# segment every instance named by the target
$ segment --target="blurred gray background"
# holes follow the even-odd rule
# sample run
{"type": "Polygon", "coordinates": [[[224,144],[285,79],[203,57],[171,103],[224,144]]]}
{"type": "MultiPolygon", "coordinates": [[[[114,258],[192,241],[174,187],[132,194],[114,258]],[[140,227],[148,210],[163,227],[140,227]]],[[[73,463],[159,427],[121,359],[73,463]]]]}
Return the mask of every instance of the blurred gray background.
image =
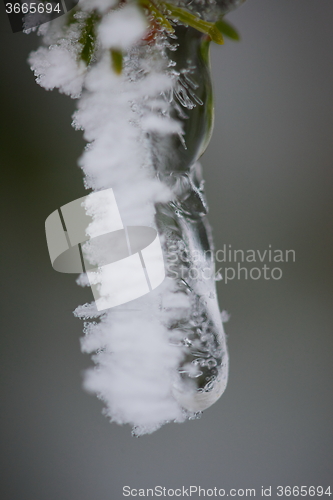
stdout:
{"type": "Polygon", "coordinates": [[[333,206],[333,67],[333,0],[250,0],[229,18],[243,35],[240,43],[227,42],[224,47],[211,47],[216,101],[216,126],[210,146],[203,159],[210,213],[217,249],[230,244],[235,248],[265,250],[270,243],[273,248],[296,250],[296,262],[281,265],[284,277],[279,281],[243,280],[218,284],[220,306],[232,314],[227,326],[231,362],[229,383],[224,396],[197,421],[167,425],[157,432],[139,439],[131,437],[130,428],[111,424],[101,415],[102,403],[82,390],[82,371],[92,363],[79,349],[82,324],[71,312],[79,304],[91,299],[89,291],[76,286],[74,276],[56,273],[50,265],[44,234],[44,220],[55,208],[85,194],[80,171],[76,162],[84,146],[81,133],[73,131],[70,124],[75,102],[57,92],[47,92],[36,85],[25,59],[40,42],[35,35],[12,34],[1,4],[1,278],[1,368],[2,500],[121,500],[123,485],[148,488],[159,485],[171,488],[194,485],[210,488],[256,488],[281,485],[333,485],[332,401],[333,307],[332,294],[333,206]]]}

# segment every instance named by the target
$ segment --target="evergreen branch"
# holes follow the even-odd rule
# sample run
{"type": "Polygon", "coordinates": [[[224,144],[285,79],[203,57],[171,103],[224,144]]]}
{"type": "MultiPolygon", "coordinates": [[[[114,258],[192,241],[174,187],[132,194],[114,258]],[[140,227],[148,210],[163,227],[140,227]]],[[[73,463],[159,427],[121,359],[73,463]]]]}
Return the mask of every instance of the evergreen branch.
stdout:
{"type": "Polygon", "coordinates": [[[165,2],[160,3],[166,10],[166,16],[174,19],[182,23],[182,24],[190,26],[207,35],[216,43],[220,45],[224,43],[223,37],[221,32],[215,24],[201,19],[193,14],[179,7],[170,4],[165,2]]]}

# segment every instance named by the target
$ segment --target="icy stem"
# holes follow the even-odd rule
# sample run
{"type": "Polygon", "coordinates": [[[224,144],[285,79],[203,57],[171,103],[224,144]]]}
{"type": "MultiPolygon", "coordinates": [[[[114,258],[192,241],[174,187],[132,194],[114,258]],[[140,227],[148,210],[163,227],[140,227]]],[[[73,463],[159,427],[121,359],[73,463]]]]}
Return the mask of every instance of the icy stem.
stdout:
{"type": "Polygon", "coordinates": [[[213,125],[213,105],[209,61],[209,41],[195,29],[179,26],[176,30],[178,48],[171,56],[176,63],[174,67],[176,78],[172,114],[183,123],[184,136],[166,136],[156,133],[151,135],[151,143],[154,154],[154,165],[161,181],[165,183],[172,189],[173,199],[167,204],[158,204],[156,218],[159,231],[163,237],[165,257],[169,276],[177,283],[177,293],[186,295],[189,299],[189,307],[177,318],[170,317],[167,326],[175,343],[181,347],[184,354],[179,370],[179,377],[174,385],[173,393],[183,407],[192,411],[201,411],[215,402],[225,389],[228,373],[228,356],[222,322],[220,316],[215,287],[212,235],[207,218],[208,207],[205,199],[200,165],[196,162],[208,145],[213,125]]]}

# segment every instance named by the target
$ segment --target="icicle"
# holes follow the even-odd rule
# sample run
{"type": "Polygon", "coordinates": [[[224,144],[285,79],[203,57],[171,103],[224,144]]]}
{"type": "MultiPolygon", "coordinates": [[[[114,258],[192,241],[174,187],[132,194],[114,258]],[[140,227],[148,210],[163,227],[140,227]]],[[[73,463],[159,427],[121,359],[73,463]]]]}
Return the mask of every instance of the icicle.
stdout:
{"type": "MultiPolygon", "coordinates": [[[[216,27],[205,21],[199,31],[176,22],[174,14],[167,20],[169,7],[156,14],[154,7],[143,1],[118,6],[115,0],[83,1],[66,22],[58,19],[41,28],[45,44],[29,57],[38,83],[48,90],[55,88],[79,100],[72,126],[83,131],[88,144],[79,162],[85,176],[84,185],[100,195],[69,205],[85,209],[91,220],[79,242],[82,262],[101,267],[110,259],[109,247],[92,243],[94,237],[136,226],[149,228],[157,234],[163,253],[166,277],[163,282],[138,298],[107,308],[98,306],[98,301],[78,307],[74,315],[86,320],[81,344],[83,352],[92,353],[95,367],[85,373],[84,386],[105,402],[105,414],[114,422],[131,424],[135,435],[153,432],[168,421],[182,422],[187,418],[198,418],[203,410],[215,402],[225,390],[228,374],[228,355],[222,321],[226,321],[226,313],[221,317],[216,297],[213,247],[199,159],[207,146],[212,132],[213,112],[211,80],[209,64],[209,38],[204,32],[216,27]],[[107,193],[112,191],[119,216],[118,226],[111,226],[115,211],[107,208],[107,193]]],[[[97,287],[94,293],[111,294],[112,275],[88,272],[78,278],[79,285],[97,287]]],[[[207,12],[221,12],[237,2],[220,0],[201,11],[207,20],[207,12]]],[[[148,260],[143,268],[149,278],[148,260]]],[[[56,221],[59,232],[63,230],[60,222],[56,221]]],[[[126,232],[131,257],[130,241],[126,232]]],[[[190,7],[186,2],[179,5],[190,7]]],[[[71,238],[69,229],[66,238],[71,238]]]]}

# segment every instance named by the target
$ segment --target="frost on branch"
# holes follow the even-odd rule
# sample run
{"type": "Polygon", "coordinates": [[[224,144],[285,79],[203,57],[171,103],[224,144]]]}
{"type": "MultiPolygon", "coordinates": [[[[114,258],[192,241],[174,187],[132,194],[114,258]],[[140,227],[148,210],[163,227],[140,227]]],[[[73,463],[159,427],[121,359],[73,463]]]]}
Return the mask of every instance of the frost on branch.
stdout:
{"type": "MultiPolygon", "coordinates": [[[[85,335],[81,341],[82,352],[91,353],[96,366],[85,373],[84,388],[96,394],[105,403],[105,414],[114,422],[132,425],[136,435],[153,432],[168,421],[180,422],[193,417],[215,402],[225,389],[228,372],[228,355],[215,289],[211,231],[206,216],[207,210],[200,165],[196,162],[207,146],[212,131],[213,113],[208,51],[210,36],[219,43],[223,38],[214,24],[200,20],[170,4],[156,11],[156,5],[144,0],[119,4],[114,0],[81,0],[79,7],[66,18],[60,18],[39,28],[45,44],[30,56],[30,63],[39,84],[48,90],[56,88],[74,98],[79,98],[72,126],[83,131],[88,144],[79,162],[85,176],[85,186],[94,191],[113,188],[123,226],[148,226],[157,229],[162,244],[167,276],[161,285],[143,297],[110,309],[98,311],[94,303],[77,307],[75,315],[85,320],[85,335]],[[180,21],[188,18],[188,27],[177,20],[178,12],[180,21]]],[[[86,235],[97,233],[109,222],[108,208],[101,201],[86,207],[93,219],[86,235]]],[[[89,258],[93,264],[100,257],[91,246],[89,258]]],[[[89,285],[86,274],[82,274],[77,281],[82,286],[89,285]]],[[[226,9],[226,2],[217,2],[213,7],[226,9]]]]}
{"type": "Polygon", "coordinates": [[[30,57],[29,62],[37,77],[36,81],[47,90],[52,90],[57,87],[63,93],[75,98],[81,94],[85,71],[85,67],[83,62],[78,62],[74,51],[69,50],[65,47],[55,45],[49,48],[41,47],[34,53],[30,57]]]}
{"type": "Polygon", "coordinates": [[[121,9],[111,12],[104,16],[99,26],[99,36],[102,46],[106,48],[116,48],[125,50],[129,48],[141,39],[145,34],[147,27],[147,21],[143,14],[139,12],[136,6],[132,5],[127,5],[121,9]],[[126,31],[126,36],[124,36],[124,28],[126,31]]]}

